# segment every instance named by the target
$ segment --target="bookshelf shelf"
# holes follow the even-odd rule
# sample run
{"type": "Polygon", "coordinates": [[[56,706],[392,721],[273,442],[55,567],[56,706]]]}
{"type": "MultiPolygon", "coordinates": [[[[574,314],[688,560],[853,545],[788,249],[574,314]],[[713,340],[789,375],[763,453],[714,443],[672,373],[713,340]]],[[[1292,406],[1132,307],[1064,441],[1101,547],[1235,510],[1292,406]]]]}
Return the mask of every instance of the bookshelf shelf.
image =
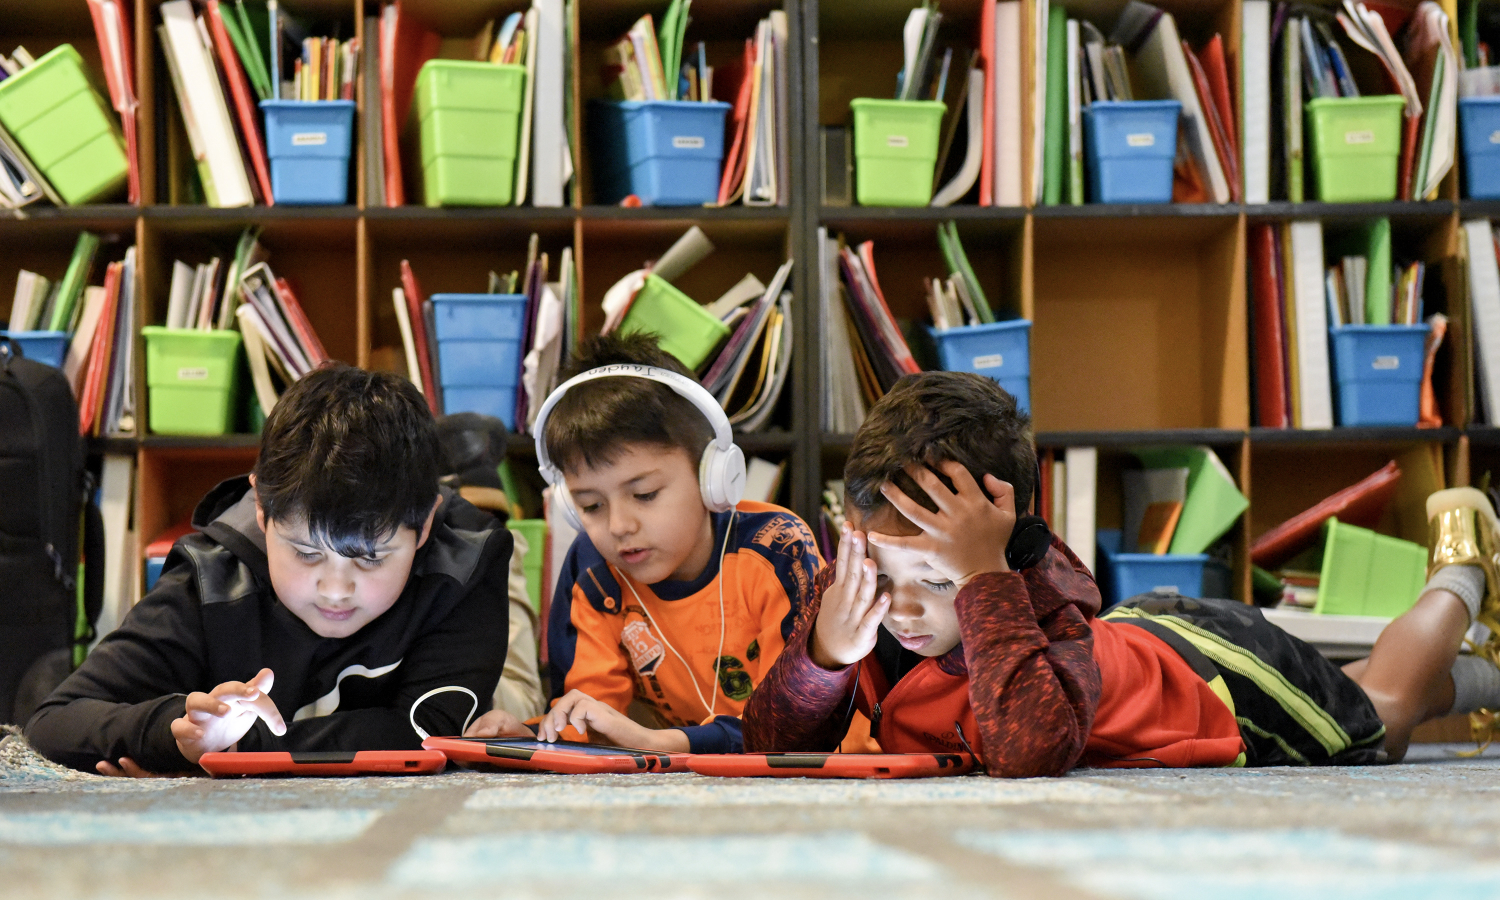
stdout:
{"type": "Polygon", "coordinates": [[[1450,216],[1454,213],[1456,205],[1452,200],[1439,199],[1428,201],[1403,201],[1379,203],[1295,203],[1279,202],[1242,207],[1251,222],[1304,218],[1313,218],[1329,220],[1387,217],[1394,219],[1428,219],[1435,220],[1450,216]]]}
{"type": "Polygon", "coordinates": [[[1456,442],[1464,432],[1457,428],[1433,428],[1339,427],[1323,430],[1278,429],[1257,427],[1250,430],[1249,437],[1253,445],[1298,446],[1377,444],[1440,444],[1456,442]]]}
{"type": "Polygon", "coordinates": [[[1095,204],[1038,206],[1031,212],[1039,220],[1178,218],[1213,218],[1232,219],[1240,214],[1240,207],[1230,204],[1186,204],[1167,203],[1163,204],[1095,204]]]}
{"type": "Polygon", "coordinates": [[[1160,429],[1144,431],[1064,431],[1035,433],[1035,443],[1040,448],[1065,448],[1071,446],[1094,446],[1114,448],[1127,448],[1139,446],[1182,445],[1206,445],[1216,447],[1239,447],[1247,436],[1243,430],[1229,429],[1160,429]]]}

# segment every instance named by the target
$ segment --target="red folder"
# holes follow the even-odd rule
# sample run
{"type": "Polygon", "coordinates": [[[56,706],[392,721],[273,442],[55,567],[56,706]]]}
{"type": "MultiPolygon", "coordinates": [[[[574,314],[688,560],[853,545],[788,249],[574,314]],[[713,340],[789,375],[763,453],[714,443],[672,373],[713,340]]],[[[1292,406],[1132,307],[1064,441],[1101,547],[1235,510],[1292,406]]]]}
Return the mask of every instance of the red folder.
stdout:
{"type": "Polygon", "coordinates": [[[426,400],[434,416],[440,415],[434,368],[430,357],[426,324],[423,314],[423,302],[425,298],[408,261],[403,259],[401,263],[401,279],[409,316],[411,329],[426,400]]]}
{"type": "MultiPolygon", "coordinates": [[[[400,152],[401,133],[409,113],[417,76],[422,66],[439,53],[440,36],[419,24],[411,15],[403,13],[400,0],[396,0],[382,14],[380,40],[381,109],[384,158],[386,206],[395,207],[405,205],[400,152]]],[[[420,318],[419,313],[413,315],[413,327],[420,318]]]]}
{"type": "MultiPolygon", "coordinates": [[[[1227,64],[1221,34],[1215,34],[1197,56],[1201,64],[1210,89],[1211,95],[1226,137],[1229,155],[1237,172],[1240,158],[1239,142],[1235,109],[1232,101],[1227,64]]],[[[1241,187],[1238,177],[1233,183],[1237,191],[1241,187]]]]}
{"type": "Polygon", "coordinates": [[[307,357],[310,364],[315,368],[328,361],[329,357],[286,278],[277,277],[274,283],[275,292],[286,319],[307,357]]]}
{"type": "Polygon", "coordinates": [[[80,435],[87,436],[95,433],[100,412],[103,384],[108,373],[117,327],[117,310],[120,291],[120,276],[124,264],[117,262],[107,265],[104,284],[105,294],[104,305],[95,331],[82,390],[79,397],[80,435]]]}
{"type": "Polygon", "coordinates": [[[1255,358],[1257,422],[1263,427],[1286,428],[1290,425],[1285,399],[1287,395],[1285,366],[1283,349],[1285,340],[1280,287],[1276,269],[1277,260],[1274,225],[1265,224],[1251,226],[1250,245],[1255,358]]]}
{"type": "Polygon", "coordinates": [[[1335,516],[1342,522],[1366,528],[1374,528],[1395,492],[1402,472],[1392,460],[1381,469],[1359,482],[1332,495],[1267,532],[1255,541],[1251,548],[1252,563],[1263,568],[1274,569],[1308,546],[1316,537],[1324,522],[1335,516]]]}
{"type": "Polygon", "coordinates": [[[983,144],[980,177],[979,206],[989,206],[994,204],[995,129],[995,112],[996,70],[994,57],[996,8],[994,0],[982,0],[981,11],[979,57],[984,71],[983,144]]]}
{"type": "Polygon", "coordinates": [[[749,120],[749,110],[754,79],[755,41],[747,38],[741,66],[740,80],[735,91],[728,129],[731,139],[729,150],[725,157],[717,202],[718,206],[727,206],[745,175],[746,147],[750,125],[749,120]]]}
{"type": "Polygon", "coordinates": [[[899,342],[898,346],[892,348],[894,352],[894,360],[903,372],[910,374],[920,373],[920,366],[915,362],[890,310],[877,279],[873,255],[873,241],[867,241],[858,246],[858,252],[875,293],[875,297],[880,304],[885,317],[892,326],[896,338],[899,342]]]}
{"type": "Polygon", "coordinates": [[[1184,40],[1181,45],[1194,82],[1195,91],[1201,110],[1208,124],[1214,151],[1230,189],[1232,200],[1237,203],[1240,198],[1240,182],[1237,163],[1221,114],[1213,96],[1206,73],[1198,57],[1191,49],[1190,45],[1184,40]]]}
{"type": "Polygon", "coordinates": [[[251,94],[251,89],[236,51],[225,27],[219,0],[208,0],[206,8],[208,28],[218,58],[228,84],[243,138],[258,183],[267,206],[274,204],[264,138],[261,133],[257,106],[251,94]]]}
{"type": "Polygon", "coordinates": [[[128,203],[135,206],[141,202],[141,193],[137,122],[137,101],[133,87],[133,56],[130,30],[122,4],[117,0],[87,0],[95,29],[108,89],[113,107],[120,115],[125,142],[128,165],[128,203]],[[117,41],[110,38],[112,34],[117,35],[117,41]]]}

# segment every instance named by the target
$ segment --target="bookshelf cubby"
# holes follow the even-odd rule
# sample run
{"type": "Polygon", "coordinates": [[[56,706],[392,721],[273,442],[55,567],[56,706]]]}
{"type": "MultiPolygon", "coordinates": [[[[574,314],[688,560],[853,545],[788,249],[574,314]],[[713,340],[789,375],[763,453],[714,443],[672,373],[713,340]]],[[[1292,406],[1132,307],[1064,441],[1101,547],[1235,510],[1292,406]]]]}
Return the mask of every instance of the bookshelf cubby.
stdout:
{"type": "MultiPolygon", "coordinates": [[[[1249,543],[1275,523],[1396,458],[1408,472],[1399,501],[1379,526],[1382,532],[1425,541],[1418,493],[1500,472],[1500,429],[1473,425],[1472,344],[1460,221],[1500,214],[1500,202],[1459,200],[1459,178],[1449,175],[1434,201],[1367,204],[1302,203],[979,207],[970,201],[942,209],[822,206],[819,127],[848,124],[851,98],[892,96],[901,62],[901,27],[914,0],[719,0],[695,4],[687,41],[705,41],[711,65],[733,64],[759,20],[775,9],[788,16],[790,201],[774,207],[626,209],[594,202],[586,103],[604,93],[599,71],[602,49],[643,13],[661,14],[663,0],[575,0],[571,8],[573,116],[566,124],[579,175],[563,208],[428,209],[420,204],[411,128],[402,145],[409,204],[393,209],[368,202],[365,171],[381,148],[365,146],[357,128],[353,202],[342,207],[263,207],[219,211],[187,203],[191,159],[155,30],[160,0],[134,0],[132,8],[144,204],[26,209],[0,220],[0,304],[9,304],[19,268],[60,275],[79,230],[104,234],[103,260],[138,244],[138,325],[161,321],[174,259],[197,262],[216,250],[227,255],[246,224],[260,224],[274,271],[291,279],[332,356],[364,367],[403,368],[400,338],[390,301],[402,258],[410,260],[425,293],[484,290],[487,272],[520,269],[532,232],[552,259],[552,279],[563,246],[574,250],[587,332],[599,329],[603,293],[622,275],[657,257],[691,224],[701,227],[718,249],[678,283],[695,300],[710,302],[748,271],[767,283],[783,258],[793,257],[795,351],[788,385],[765,432],[740,436],[745,452],[788,464],[779,500],[815,523],[825,479],[839,477],[851,436],[824,433],[817,230],[875,244],[877,274],[895,316],[923,322],[922,277],[947,275],[935,236],[938,223],[954,220],[983,288],[996,307],[1033,320],[1031,399],[1039,447],[1099,446],[1099,525],[1118,519],[1118,472],[1133,446],[1204,443],[1217,451],[1252,502],[1231,535],[1235,598],[1249,599],[1249,543]],[[1396,258],[1428,262],[1428,305],[1452,320],[1433,376],[1444,429],[1345,429],[1305,432],[1259,428],[1255,418],[1247,232],[1256,224],[1316,217],[1330,232],[1375,217],[1390,217],[1396,258]]],[[[93,451],[136,456],[135,549],[184,515],[213,482],[248,468],[256,453],[253,435],[191,440],[143,432],[137,437],[96,440],[93,451]]],[[[36,54],[72,42],[98,77],[99,51],[84,0],[0,0],[0,52],[21,44],[36,54]]],[[[529,6],[525,0],[403,0],[404,10],[441,35],[440,57],[466,58],[484,21],[529,6]]],[[[1216,31],[1223,33],[1231,72],[1239,60],[1240,0],[1166,0],[1185,38],[1196,46],[1216,31]]],[[[381,12],[375,0],[282,0],[286,8],[372,42],[365,20],[381,12]]],[[[944,0],[942,42],[962,47],[978,41],[981,0],[944,0]]],[[[1069,13],[1109,29],[1125,0],[1062,0],[1069,13]]],[[[519,468],[535,464],[529,436],[515,435],[508,453],[519,468]]],[[[143,361],[136,372],[138,393],[146,403],[143,361]]]]}

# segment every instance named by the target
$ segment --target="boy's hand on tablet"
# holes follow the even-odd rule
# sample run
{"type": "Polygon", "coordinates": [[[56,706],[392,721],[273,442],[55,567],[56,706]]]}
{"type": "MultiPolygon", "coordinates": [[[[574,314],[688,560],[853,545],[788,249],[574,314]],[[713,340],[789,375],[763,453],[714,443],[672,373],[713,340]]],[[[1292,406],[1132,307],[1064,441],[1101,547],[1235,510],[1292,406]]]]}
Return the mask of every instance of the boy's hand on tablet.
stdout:
{"type": "Polygon", "coordinates": [[[190,762],[197,763],[204,753],[232,750],[257,719],[263,719],[275,735],[283,735],[287,732],[284,720],[269,696],[274,677],[270,668],[264,668],[249,682],[224,682],[208,693],[194,692],[187,697],[185,714],[172,722],[171,729],[179,749],[190,762]]]}
{"type": "Polygon", "coordinates": [[[554,742],[560,739],[564,729],[570,726],[580,733],[587,735],[591,741],[629,748],[673,752],[687,752],[689,748],[686,734],[678,729],[651,729],[634,721],[624,714],[578,690],[572,690],[558,701],[542,718],[538,728],[538,736],[543,741],[554,742]]]}
{"type": "Polygon", "coordinates": [[[857,662],[874,650],[879,626],[892,601],[889,594],[876,595],[877,569],[875,562],[866,558],[866,534],[852,529],[846,524],[838,547],[836,578],[823,594],[809,647],[813,662],[827,669],[837,669],[857,662]]]}
{"type": "Polygon", "coordinates": [[[472,723],[463,733],[463,737],[474,738],[518,737],[535,738],[535,733],[520,720],[505,710],[497,709],[489,711],[472,723]]]}
{"type": "Polygon", "coordinates": [[[922,535],[900,536],[871,533],[868,540],[878,547],[917,553],[936,571],[946,576],[960,588],[982,573],[1010,571],[1005,558],[1005,550],[1016,522],[1014,487],[990,474],[984,474],[984,492],[964,466],[951,460],[938,465],[955,487],[950,491],[935,474],[924,466],[908,466],[906,472],[925,491],[938,507],[936,512],[927,510],[891,483],[882,484],[881,493],[907,519],[922,530],[922,535]],[[995,499],[986,499],[985,492],[995,499]]]}

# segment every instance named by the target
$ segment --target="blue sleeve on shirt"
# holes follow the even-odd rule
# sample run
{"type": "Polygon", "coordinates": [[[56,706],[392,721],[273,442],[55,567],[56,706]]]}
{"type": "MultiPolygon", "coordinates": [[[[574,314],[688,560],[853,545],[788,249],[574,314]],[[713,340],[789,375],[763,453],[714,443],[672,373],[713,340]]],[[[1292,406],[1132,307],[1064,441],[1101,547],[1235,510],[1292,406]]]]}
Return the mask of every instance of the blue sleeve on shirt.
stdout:
{"type": "Polygon", "coordinates": [[[687,735],[689,742],[689,752],[697,754],[702,753],[719,754],[744,752],[741,719],[729,716],[717,716],[713,721],[705,725],[689,726],[681,726],[677,728],[687,735]]]}

